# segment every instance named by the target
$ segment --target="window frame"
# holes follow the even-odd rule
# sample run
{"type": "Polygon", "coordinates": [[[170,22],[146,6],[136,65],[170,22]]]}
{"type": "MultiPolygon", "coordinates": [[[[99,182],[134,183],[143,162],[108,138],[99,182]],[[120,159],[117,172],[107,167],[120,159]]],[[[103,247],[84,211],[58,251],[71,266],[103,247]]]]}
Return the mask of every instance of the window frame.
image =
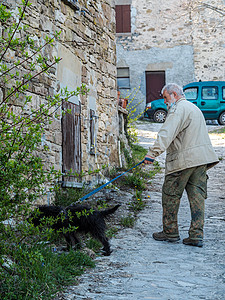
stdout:
{"type": "Polygon", "coordinates": [[[212,100],[218,100],[219,96],[218,91],[218,86],[202,86],[201,95],[201,99],[203,100],[207,100],[212,101],[210,100],[214,101],[212,100]],[[205,89],[209,89],[209,88],[213,89],[214,87],[216,91],[215,95],[216,93],[217,97],[215,98],[207,98],[203,97],[203,90],[205,89]]]}
{"type": "Polygon", "coordinates": [[[199,89],[196,85],[196,87],[188,87],[184,90],[185,98],[188,100],[197,100],[198,98],[199,89]],[[196,89],[197,93],[196,91],[196,98],[187,98],[185,92],[186,90],[190,89],[188,90],[192,89],[196,89]]]}
{"type": "Polygon", "coordinates": [[[119,89],[130,89],[130,68],[128,67],[117,67],[117,85],[119,89]],[[127,75],[127,76],[124,75],[118,76],[118,70],[120,69],[125,69],[123,70],[127,69],[128,70],[127,75]],[[127,84],[123,85],[119,84],[119,80],[121,79],[127,79],[127,84]]]}
{"type": "Polygon", "coordinates": [[[129,4],[123,5],[115,5],[116,19],[116,34],[130,34],[131,32],[131,5],[129,4]]]}
{"type": "Polygon", "coordinates": [[[225,99],[225,86],[222,86],[222,99],[225,99]]]}

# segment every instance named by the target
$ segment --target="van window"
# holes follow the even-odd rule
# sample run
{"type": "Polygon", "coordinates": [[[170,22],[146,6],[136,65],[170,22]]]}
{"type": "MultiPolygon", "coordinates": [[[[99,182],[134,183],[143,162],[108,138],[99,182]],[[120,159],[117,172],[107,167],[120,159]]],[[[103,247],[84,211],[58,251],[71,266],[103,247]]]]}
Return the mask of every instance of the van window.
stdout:
{"type": "Polygon", "coordinates": [[[222,98],[225,99],[225,87],[223,87],[222,90],[222,98]]]}
{"type": "Polygon", "coordinates": [[[207,100],[214,100],[218,99],[218,87],[202,87],[202,99],[207,100]]]}
{"type": "Polygon", "coordinates": [[[185,96],[187,100],[196,100],[198,95],[198,88],[196,87],[192,88],[188,88],[184,90],[185,96]]]}

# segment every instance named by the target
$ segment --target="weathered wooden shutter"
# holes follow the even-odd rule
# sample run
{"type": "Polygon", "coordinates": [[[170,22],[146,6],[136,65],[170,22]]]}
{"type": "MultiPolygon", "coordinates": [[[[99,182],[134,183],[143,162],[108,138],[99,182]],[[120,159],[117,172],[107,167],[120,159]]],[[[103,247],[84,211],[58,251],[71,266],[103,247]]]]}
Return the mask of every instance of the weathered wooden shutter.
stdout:
{"type": "Polygon", "coordinates": [[[116,13],[116,33],[121,33],[122,31],[122,9],[121,7],[123,6],[119,5],[116,5],[116,11],[115,9],[116,13]]]}
{"type": "Polygon", "coordinates": [[[118,33],[122,33],[131,32],[131,18],[130,9],[130,5],[116,5],[116,32],[118,33]]]}
{"type": "Polygon", "coordinates": [[[124,5],[122,6],[123,14],[123,32],[126,33],[131,32],[131,20],[130,9],[130,5],[124,5]]]}
{"type": "MultiPolygon", "coordinates": [[[[69,102],[63,102],[63,109],[65,114],[62,118],[62,160],[63,162],[62,171],[66,174],[71,171],[78,174],[82,171],[81,160],[81,120],[80,116],[81,112],[81,104],[77,105],[69,102]],[[70,113],[66,112],[68,110],[72,111],[70,113]]],[[[72,186],[76,187],[82,185],[78,182],[80,181],[78,177],[74,175],[75,176],[63,176],[63,185],[68,187],[72,186]]]]}

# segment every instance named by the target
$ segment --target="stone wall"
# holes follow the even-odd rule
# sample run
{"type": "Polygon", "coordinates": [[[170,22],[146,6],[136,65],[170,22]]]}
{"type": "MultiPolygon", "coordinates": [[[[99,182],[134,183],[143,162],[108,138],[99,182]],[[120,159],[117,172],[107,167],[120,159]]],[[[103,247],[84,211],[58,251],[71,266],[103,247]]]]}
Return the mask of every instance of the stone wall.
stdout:
{"type": "MultiPolygon", "coordinates": [[[[111,0],[98,0],[94,1],[84,0],[75,1],[57,0],[30,0],[32,5],[27,9],[27,15],[24,23],[29,24],[31,34],[35,39],[38,45],[43,44],[45,36],[52,37],[55,31],[61,31],[60,39],[56,41],[54,47],[48,46],[42,50],[42,54],[49,58],[60,56],[62,59],[60,63],[52,68],[49,76],[44,74],[30,84],[30,93],[33,97],[33,102],[39,103],[45,100],[45,96],[54,94],[58,92],[60,88],[67,86],[69,90],[73,90],[82,83],[86,84],[89,91],[87,95],[75,97],[70,100],[75,103],[81,103],[81,132],[82,154],[82,169],[84,172],[100,168],[104,165],[114,166],[119,164],[119,127],[118,106],[116,84],[116,55],[115,32],[115,13],[114,6],[111,0]],[[95,138],[95,153],[90,154],[90,109],[94,110],[96,115],[95,138]],[[76,8],[70,2],[75,3],[76,8]]],[[[62,164],[62,143],[61,120],[54,119],[52,124],[48,126],[46,133],[42,138],[43,145],[45,144],[49,146],[50,152],[47,154],[43,152],[41,154],[46,163],[54,165],[57,169],[61,170],[62,164]]],[[[17,10],[17,6],[20,1],[14,0],[8,0],[4,2],[13,10],[17,10]]],[[[5,58],[10,60],[10,56],[5,58]]]]}
{"type": "Polygon", "coordinates": [[[215,0],[202,1],[202,0],[195,4],[195,11],[192,12],[192,32],[194,51],[195,75],[196,80],[225,80],[225,70],[224,66],[225,62],[225,36],[224,32],[225,22],[225,0],[215,0]]]}
{"type": "MultiPolygon", "coordinates": [[[[224,0],[211,1],[187,0],[173,0],[169,1],[157,0],[130,0],[131,8],[131,33],[127,33],[117,34],[117,67],[130,67],[130,82],[131,90],[140,86],[140,93],[135,102],[145,99],[138,107],[136,114],[141,113],[144,109],[146,96],[145,71],[165,71],[166,78],[166,82],[176,82],[181,85],[197,80],[225,80],[224,67],[224,62],[225,58],[224,49],[224,35],[222,31],[224,27],[224,16],[221,11],[213,9],[211,6],[224,9],[224,0]]],[[[116,0],[117,5],[124,4],[128,4],[129,0],[116,0]]]]}

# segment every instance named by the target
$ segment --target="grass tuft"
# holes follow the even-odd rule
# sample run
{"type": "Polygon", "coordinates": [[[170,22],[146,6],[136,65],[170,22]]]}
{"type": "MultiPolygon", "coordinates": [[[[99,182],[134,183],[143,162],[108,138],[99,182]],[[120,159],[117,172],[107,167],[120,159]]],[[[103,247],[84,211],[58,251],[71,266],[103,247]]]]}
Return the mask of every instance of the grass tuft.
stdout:
{"type": "Polygon", "coordinates": [[[54,252],[48,247],[44,248],[40,246],[31,247],[25,246],[22,247],[18,245],[13,253],[11,253],[11,257],[5,258],[7,267],[4,269],[0,269],[0,300],[9,300],[13,299],[18,300],[30,300],[43,299],[47,300],[52,298],[58,291],[62,290],[62,287],[76,282],[76,277],[82,274],[85,269],[89,267],[94,267],[94,264],[90,257],[79,251],[71,251],[67,253],[63,253],[59,254],[54,252]]]}

